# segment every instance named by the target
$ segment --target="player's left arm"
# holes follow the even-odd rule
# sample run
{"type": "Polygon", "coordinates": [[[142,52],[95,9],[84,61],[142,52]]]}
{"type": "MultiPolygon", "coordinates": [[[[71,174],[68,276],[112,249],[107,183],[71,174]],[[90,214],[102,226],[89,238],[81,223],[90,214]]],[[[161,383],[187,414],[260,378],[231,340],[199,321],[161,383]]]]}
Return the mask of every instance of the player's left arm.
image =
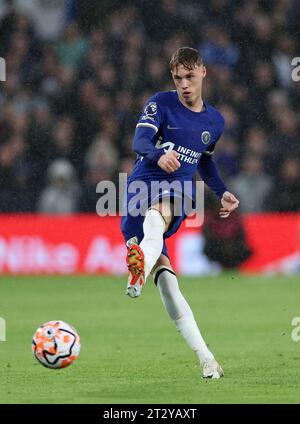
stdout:
{"type": "Polygon", "coordinates": [[[198,166],[198,170],[200,175],[203,180],[210,188],[221,200],[221,204],[222,206],[219,211],[219,216],[222,218],[227,218],[239,205],[239,200],[230,192],[228,190],[224,183],[218,174],[216,166],[212,157],[214,152],[215,146],[217,142],[220,138],[224,130],[225,125],[225,121],[222,115],[220,113],[218,118],[217,123],[219,131],[212,144],[210,144],[205,152],[201,156],[198,166]]]}
{"type": "Polygon", "coordinates": [[[215,194],[221,199],[221,203],[222,207],[220,208],[219,215],[222,218],[226,218],[239,206],[239,201],[233,194],[229,192],[226,186],[220,177],[213,159],[212,156],[214,145],[208,151],[203,153],[201,157],[199,162],[198,169],[200,175],[202,179],[215,194]]]}

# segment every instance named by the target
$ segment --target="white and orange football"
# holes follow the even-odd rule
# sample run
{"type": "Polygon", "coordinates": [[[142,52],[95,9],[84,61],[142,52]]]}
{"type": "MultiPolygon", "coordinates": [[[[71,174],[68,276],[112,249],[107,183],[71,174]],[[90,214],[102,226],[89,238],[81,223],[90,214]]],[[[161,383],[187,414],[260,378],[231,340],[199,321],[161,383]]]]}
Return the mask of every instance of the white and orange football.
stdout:
{"type": "Polygon", "coordinates": [[[74,328],[68,324],[62,321],[49,321],[38,328],[33,336],[32,345],[32,350],[35,357],[40,363],[46,367],[54,369],[59,369],[64,368],[75,362],[78,357],[80,350],[80,336],[74,328]]]}

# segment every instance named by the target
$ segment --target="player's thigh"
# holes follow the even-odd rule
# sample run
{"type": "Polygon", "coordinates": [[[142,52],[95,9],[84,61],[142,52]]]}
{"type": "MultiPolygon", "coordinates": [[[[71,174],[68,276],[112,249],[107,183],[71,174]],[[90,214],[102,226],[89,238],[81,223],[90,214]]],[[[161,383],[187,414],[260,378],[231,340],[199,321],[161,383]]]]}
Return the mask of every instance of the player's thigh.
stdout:
{"type": "Polygon", "coordinates": [[[167,231],[172,221],[174,214],[174,207],[172,203],[169,201],[163,200],[153,205],[151,205],[151,209],[154,209],[159,211],[163,217],[166,223],[166,226],[165,231],[167,231]]]}
{"type": "Polygon", "coordinates": [[[171,269],[173,271],[174,271],[170,262],[169,258],[163,254],[161,254],[156,263],[152,269],[151,273],[153,276],[153,274],[158,267],[164,266],[171,269]]]}

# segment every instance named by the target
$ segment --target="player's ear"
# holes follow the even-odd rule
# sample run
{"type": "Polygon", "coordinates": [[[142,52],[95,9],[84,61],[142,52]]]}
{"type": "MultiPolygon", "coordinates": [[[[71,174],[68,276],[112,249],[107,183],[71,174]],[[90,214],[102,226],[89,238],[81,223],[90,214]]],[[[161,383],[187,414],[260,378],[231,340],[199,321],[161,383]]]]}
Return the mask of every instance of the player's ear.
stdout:
{"type": "Polygon", "coordinates": [[[207,72],[206,68],[203,64],[202,68],[203,74],[202,73],[203,78],[206,76],[207,72]]]}

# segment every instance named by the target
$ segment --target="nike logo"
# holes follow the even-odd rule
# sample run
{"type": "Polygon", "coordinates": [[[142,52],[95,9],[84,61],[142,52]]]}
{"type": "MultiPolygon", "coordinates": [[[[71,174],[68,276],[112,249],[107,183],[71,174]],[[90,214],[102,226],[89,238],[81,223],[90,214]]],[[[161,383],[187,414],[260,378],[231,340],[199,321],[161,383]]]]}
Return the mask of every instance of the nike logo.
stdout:
{"type": "Polygon", "coordinates": [[[176,127],[172,127],[169,125],[168,124],[167,129],[172,130],[178,130],[182,128],[176,127]]]}

